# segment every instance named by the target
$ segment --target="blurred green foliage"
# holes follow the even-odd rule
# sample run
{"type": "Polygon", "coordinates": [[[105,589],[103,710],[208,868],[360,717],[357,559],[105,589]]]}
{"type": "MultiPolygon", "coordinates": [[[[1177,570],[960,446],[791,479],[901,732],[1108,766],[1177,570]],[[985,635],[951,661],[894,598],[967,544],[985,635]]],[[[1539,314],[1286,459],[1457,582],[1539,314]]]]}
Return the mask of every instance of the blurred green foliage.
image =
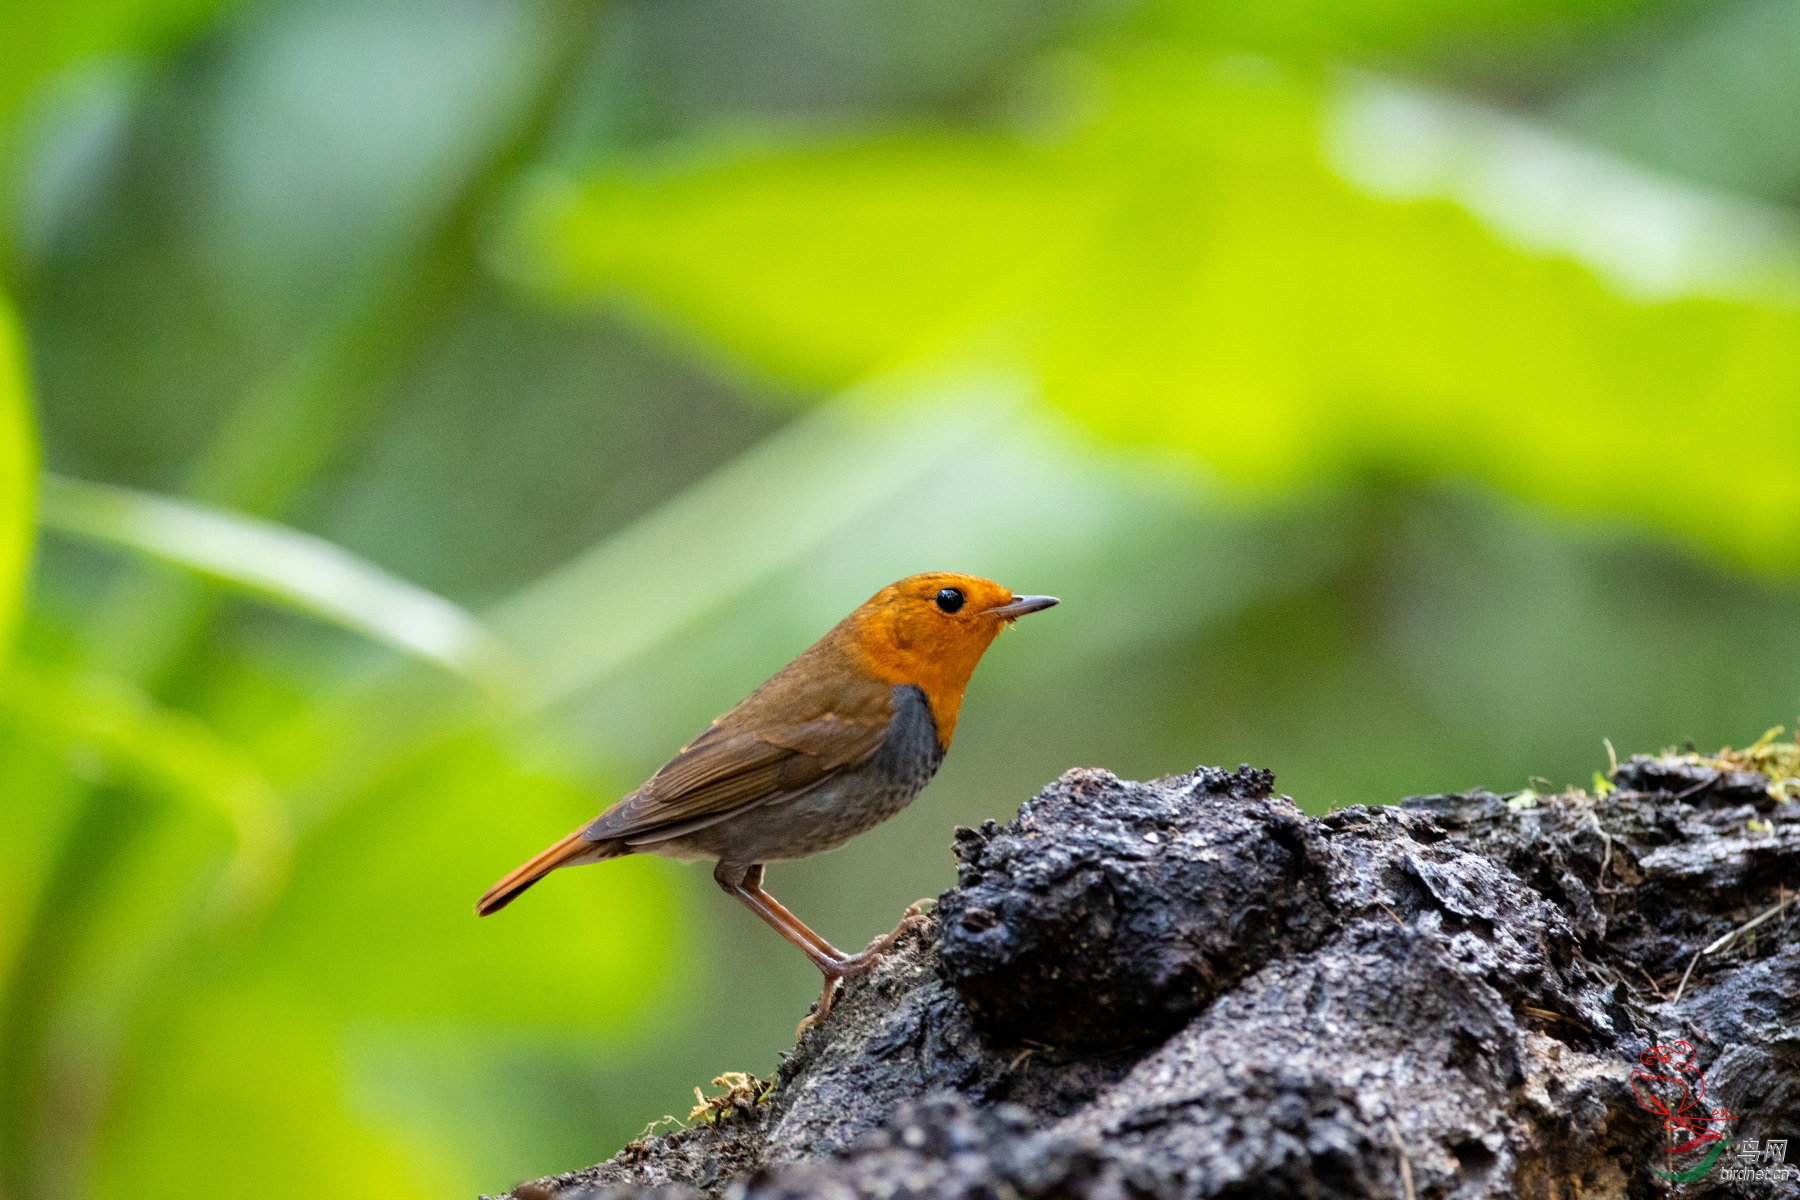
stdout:
{"type": "Polygon", "coordinates": [[[468,913],[486,883],[605,804],[877,586],[915,569],[970,569],[1066,602],[990,653],[941,777],[909,813],[834,854],[772,871],[777,893],[843,945],[885,929],[907,901],[948,885],[951,825],[1003,817],[1056,771],[1094,763],[1138,775],[1254,760],[1313,809],[1442,788],[1590,777],[1606,735],[1622,748],[1746,740],[1800,709],[1799,130],[1790,119],[1800,26],[1773,0],[1501,0],[1465,5],[737,0],[276,0],[257,6],[113,0],[0,13],[0,262],[11,309],[0,318],[0,1199],[179,1196],[229,1180],[267,1196],[463,1195],[600,1158],[723,1069],[766,1069],[817,986],[806,965],[690,869],[642,858],[560,876],[492,922],[468,913]]]}
{"type": "MultiPolygon", "coordinates": [[[[1558,509],[1635,517],[1770,568],[1800,564],[1800,455],[1776,454],[1749,470],[1735,459],[1694,457],[1688,449],[1716,429],[1778,429],[1800,384],[1800,309],[1696,296],[1637,303],[1565,256],[1529,256],[1463,208],[1426,198],[1407,205],[1369,196],[1333,170],[1321,152],[1328,96],[1263,66],[1162,53],[1125,56],[1087,85],[1105,96],[1099,112],[1056,140],[940,133],[797,150],[739,148],[675,158],[675,166],[606,173],[577,192],[546,196],[525,253],[559,294],[622,291],[765,368],[806,384],[832,386],[922,359],[994,357],[1038,381],[1047,400],[1112,439],[1184,449],[1219,477],[1264,492],[1376,470],[1416,479],[1473,478],[1558,509]],[[1634,464],[1630,473],[1594,469],[1608,455],[1634,464]]],[[[1786,297],[1800,297],[1800,264],[1787,262],[1786,297]]]]}
{"type": "Polygon", "coordinates": [[[36,445],[28,404],[21,345],[10,310],[0,307],[0,668],[10,651],[23,594],[31,546],[34,539],[34,497],[36,481],[36,445]]]}
{"type": "Polygon", "coordinates": [[[0,74],[0,129],[13,130],[19,113],[39,86],[57,71],[87,59],[158,45],[191,31],[222,6],[221,0],[98,0],[73,6],[35,0],[17,0],[0,11],[0,45],[6,46],[6,66],[0,74]]]}

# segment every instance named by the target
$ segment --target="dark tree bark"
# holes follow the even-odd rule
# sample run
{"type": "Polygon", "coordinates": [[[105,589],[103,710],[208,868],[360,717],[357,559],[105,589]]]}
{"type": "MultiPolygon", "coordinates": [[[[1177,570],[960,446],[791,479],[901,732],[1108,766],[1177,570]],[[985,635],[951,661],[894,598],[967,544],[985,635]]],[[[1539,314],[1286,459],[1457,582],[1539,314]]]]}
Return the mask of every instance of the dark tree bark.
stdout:
{"type": "Polygon", "coordinates": [[[1795,756],[1635,759],[1616,770],[1608,795],[1436,795],[1309,818],[1248,767],[1134,784],[1097,770],[1069,771],[1004,825],[957,831],[958,885],[943,896],[933,924],[847,993],[781,1064],[774,1091],[760,1104],[750,1097],[706,1126],[637,1142],[599,1166],[520,1186],[519,1200],[622,1200],[626,1197],[856,1198],[1399,1197],[1606,1197],[1800,1194],[1800,1183],[1733,1180],[1744,1138],[1800,1138],[1800,943],[1785,912],[1743,930],[1800,886],[1800,782],[1781,782],[1795,756]],[[1659,1173],[1694,1168],[1712,1145],[1672,1156],[1664,1148],[1687,1138],[1639,1103],[1630,1078],[1643,1051],[1682,1040],[1692,1044],[1707,1090],[1694,1129],[1723,1128],[1729,1149],[1698,1182],[1670,1184],[1659,1173]]]}

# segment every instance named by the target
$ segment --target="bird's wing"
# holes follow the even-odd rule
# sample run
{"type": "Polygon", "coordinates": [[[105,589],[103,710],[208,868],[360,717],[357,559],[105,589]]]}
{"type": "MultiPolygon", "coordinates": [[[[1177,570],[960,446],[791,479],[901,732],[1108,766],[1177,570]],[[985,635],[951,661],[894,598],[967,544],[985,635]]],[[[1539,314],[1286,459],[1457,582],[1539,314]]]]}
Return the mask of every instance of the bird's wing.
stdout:
{"type": "Polygon", "coordinates": [[[620,839],[643,843],[691,831],[768,799],[805,790],[845,768],[865,761],[882,745],[892,713],[865,710],[847,715],[826,712],[811,720],[777,725],[760,724],[752,731],[715,722],[637,790],[596,818],[583,832],[589,841],[620,839]]]}

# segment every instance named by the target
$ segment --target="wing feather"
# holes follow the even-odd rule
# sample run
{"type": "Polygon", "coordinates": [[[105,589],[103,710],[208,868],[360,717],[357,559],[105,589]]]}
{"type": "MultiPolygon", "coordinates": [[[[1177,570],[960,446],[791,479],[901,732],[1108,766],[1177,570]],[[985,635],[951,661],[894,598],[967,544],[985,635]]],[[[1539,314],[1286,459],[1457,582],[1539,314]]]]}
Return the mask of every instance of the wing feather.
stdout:
{"type": "Polygon", "coordinates": [[[809,789],[837,772],[864,762],[877,751],[886,735],[892,712],[864,703],[850,716],[827,711],[810,720],[786,724],[757,724],[755,732],[725,724],[734,714],[727,714],[694,739],[644,785],[597,817],[583,832],[589,840],[623,839],[636,845],[661,840],[715,823],[754,805],[809,789]]]}

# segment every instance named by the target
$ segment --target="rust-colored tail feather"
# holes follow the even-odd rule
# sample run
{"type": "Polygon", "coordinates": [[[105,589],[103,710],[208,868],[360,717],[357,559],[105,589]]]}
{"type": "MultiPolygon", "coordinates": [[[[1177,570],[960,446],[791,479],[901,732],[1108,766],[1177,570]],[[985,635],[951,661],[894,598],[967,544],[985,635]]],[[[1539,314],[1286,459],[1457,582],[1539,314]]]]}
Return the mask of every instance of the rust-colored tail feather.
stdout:
{"type": "Polygon", "coordinates": [[[577,862],[598,860],[617,856],[628,851],[616,842],[593,842],[583,838],[584,825],[506,875],[487,890],[477,902],[475,911],[478,916],[488,915],[502,908],[552,870],[577,862]]]}

